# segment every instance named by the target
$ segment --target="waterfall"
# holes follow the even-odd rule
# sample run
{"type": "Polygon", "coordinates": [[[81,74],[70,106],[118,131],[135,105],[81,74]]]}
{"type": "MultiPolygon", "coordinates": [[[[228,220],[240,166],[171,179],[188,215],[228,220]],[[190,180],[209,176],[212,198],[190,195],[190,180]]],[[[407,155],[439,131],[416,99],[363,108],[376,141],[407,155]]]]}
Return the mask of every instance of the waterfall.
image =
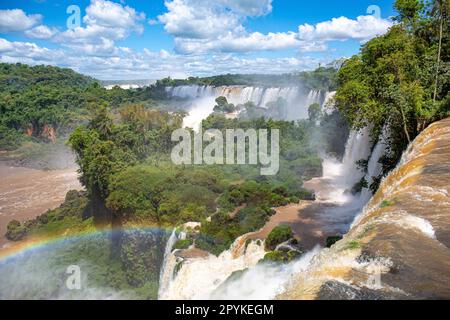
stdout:
{"type": "Polygon", "coordinates": [[[210,299],[214,291],[230,277],[234,272],[241,271],[254,266],[263,258],[265,254],[263,241],[252,241],[247,244],[247,234],[235,240],[230,249],[224,252],[217,257],[211,255],[205,258],[193,258],[185,260],[182,265],[176,276],[166,289],[159,294],[160,299],[174,300],[185,299],[210,299]]]}
{"type": "Polygon", "coordinates": [[[172,253],[173,246],[174,246],[178,239],[176,232],[176,229],[174,229],[171,234],[166,244],[164,255],[164,258],[160,272],[159,287],[158,293],[158,297],[161,297],[165,292],[169,286],[173,278],[173,275],[176,263],[176,257],[172,253]]]}
{"type": "Polygon", "coordinates": [[[360,198],[360,202],[365,205],[370,199],[372,195],[372,193],[369,188],[372,183],[374,182],[373,178],[379,176],[382,172],[382,166],[379,161],[386,151],[387,147],[386,139],[387,131],[386,127],[385,127],[374,149],[373,150],[368,163],[367,172],[365,178],[368,184],[368,188],[364,188],[361,193],[360,198]]]}
{"type": "MultiPolygon", "coordinates": [[[[266,88],[262,87],[242,86],[223,86],[215,87],[211,86],[185,85],[184,86],[166,87],[166,91],[170,97],[185,99],[189,102],[189,113],[184,122],[184,127],[189,127],[198,130],[201,122],[211,114],[215,104],[215,99],[220,96],[226,97],[229,103],[236,105],[242,105],[248,102],[253,102],[258,108],[267,108],[268,103],[275,102],[281,98],[287,103],[287,120],[294,121],[292,120],[308,119],[308,109],[311,104],[317,103],[322,104],[322,93],[318,90],[312,90],[306,93],[299,87],[272,87],[266,88]]],[[[325,93],[326,98],[329,93],[325,93]]]]}
{"type": "Polygon", "coordinates": [[[332,91],[334,92],[326,92],[323,105],[322,104],[322,109],[323,113],[329,115],[334,111],[335,107],[333,103],[333,100],[336,94],[336,91],[332,91]]]}
{"type": "Polygon", "coordinates": [[[318,179],[323,179],[327,186],[323,192],[318,191],[319,200],[325,200],[330,202],[343,204],[353,201],[354,197],[350,194],[351,188],[364,177],[364,172],[358,168],[356,162],[360,160],[368,160],[370,153],[370,127],[366,127],[358,131],[351,131],[346,145],[345,152],[342,162],[330,157],[326,157],[323,161],[323,178],[318,179]]]}

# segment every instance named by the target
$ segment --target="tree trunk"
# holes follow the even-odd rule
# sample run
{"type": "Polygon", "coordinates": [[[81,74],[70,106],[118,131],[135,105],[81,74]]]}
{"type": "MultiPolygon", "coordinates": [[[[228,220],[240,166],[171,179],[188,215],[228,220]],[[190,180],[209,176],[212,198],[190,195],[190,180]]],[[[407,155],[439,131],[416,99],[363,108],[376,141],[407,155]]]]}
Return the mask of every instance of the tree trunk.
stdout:
{"type": "Polygon", "coordinates": [[[400,110],[401,112],[404,132],[407,138],[408,142],[409,145],[411,143],[411,139],[409,134],[408,131],[406,119],[403,109],[403,108],[400,104],[400,110]]]}
{"type": "Polygon", "coordinates": [[[436,68],[435,88],[434,90],[433,101],[434,103],[436,100],[437,94],[438,78],[439,74],[439,70],[441,54],[442,43],[443,33],[443,18],[442,13],[441,11],[440,18],[440,22],[439,41],[438,52],[436,68]]]}

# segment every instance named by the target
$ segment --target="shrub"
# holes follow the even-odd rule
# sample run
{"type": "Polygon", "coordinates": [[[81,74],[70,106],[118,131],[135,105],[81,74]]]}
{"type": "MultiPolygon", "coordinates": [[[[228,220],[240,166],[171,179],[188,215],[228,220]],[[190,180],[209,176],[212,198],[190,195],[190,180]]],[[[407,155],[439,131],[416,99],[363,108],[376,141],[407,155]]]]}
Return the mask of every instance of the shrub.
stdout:
{"type": "Polygon", "coordinates": [[[326,246],[327,248],[331,248],[335,243],[341,240],[342,240],[342,236],[329,236],[331,237],[327,237],[326,242],[326,246]]]}
{"type": "Polygon", "coordinates": [[[266,250],[273,250],[280,244],[292,238],[293,237],[293,233],[291,227],[286,225],[281,225],[276,227],[271,231],[266,240],[265,245],[266,250]]]}
{"type": "Polygon", "coordinates": [[[263,262],[269,262],[286,263],[290,262],[294,260],[299,257],[302,253],[299,251],[293,250],[289,250],[291,251],[274,251],[268,252],[265,256],[263,260],[263,262]]]}
{"type": "Polygon", "coordinates": [[[17,220],[13,220],[7,224],[7,231],[5,235],[7,239],[11,240],[12,241],[17,241],[21,240],[26,236],[27,232],[27,228],[18,221],[17,220]]]}
{"type": "Polygon", "coordinates": [[[193,240],[191,239],[187,239],[183,240],[179,240],[174,244],[173,249],[174,250],[182,250],[187,249],[193,244],[193,240]]]}

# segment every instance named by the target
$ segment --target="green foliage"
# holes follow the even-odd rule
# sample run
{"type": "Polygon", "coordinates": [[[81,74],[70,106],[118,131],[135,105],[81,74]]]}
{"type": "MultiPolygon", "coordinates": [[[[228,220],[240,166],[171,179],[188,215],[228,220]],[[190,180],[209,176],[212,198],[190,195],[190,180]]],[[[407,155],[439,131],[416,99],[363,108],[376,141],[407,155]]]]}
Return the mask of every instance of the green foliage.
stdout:
{"type": "Polygon", "coordinates": [[[156,91],[159,87],[159,91],[162,95],[164,87],[171,86],[191,85],[210,86],[230,86],[234,85],[272,87],[275,86],[284,86],[303,85],[309,90],[335,91],[336,87],[336,68],[332,67],[320,67],[315,70],[310,72],[305,72],[277,75],[253,74],[249,75],[237,74],[231,74],[200,78],[198,77],[191,77],[187,79],[178,79],[166,78],[158,81],[152,89],[156,91]]]}
{"type": "Polygon", "coordinates": [[[7,227],[7,231],[5,235],[6,238],[12,241],[17,241],[21,240],[26,236],[27,232],[27,228],[20,223],[20,222],[16,220],[13,220],[8,223],[7,227]]]}
{"type": "Polygon", "coordinates": [[[327,248],[331,248],[335,243],[343,239],[343,237],[341,236],[330,236],[332,237],[327,237],[326,242],[326,246],[327,248]]]}
{"type": "Polygon", "coordinates": [[[332,67],[320,67],[315,70],[311,72],[304,72],[300,73],[299,78],[301,83],[305,85],[309,90],[334,91],[336,90],[337,86],[337,82],[336,69],[332,67]]]}
{"type": "Polygon", "coordinates": [[[263,262],[288,263],[291,262],[300,257],[302,253],[298,251],[294,250],[289,250],[291,251],[273,251],[266,253],[264,257],[263,262]]]}
{"type": "Polygon", "coordinates": [[[312,122],[316,123],[320,118],[321,116],[321,108],[320,104],[316,103],[311,105],[310,105],[308,109],[309,120],[312,122]]]}
{"type": "Polygon", "coordinates": [[[256,231],[263,227],[270,217],[274,214],[273,210],[265,206],[259,205],[249,205],[242,209],[233,217],[224,211],[220,211],[211,217],[211,222],[205,221],[203,223],[195,243],[197,247],[213,254],[218,255],[229,248],[235,239],[244,234],[256,231]]]}
{"type": "Polygon", "coordinates": [[[265,245],[266,250],[273,250],[280,244],[284,242],[285,242],[293,237],[293,233],[291,227],[287,225],[281,225],[276,227],[271,231],[266,240],[265,245]]]}
{"type": "Polygon", "coordinates": [[[411,22],[415,21],[419,18],[421,10],[423,9],[423,4],[421,1],[417,0],[396,0],[394,4],[394,8],[396,9],[399,14],[398,20],[402,21],[406,21],[411,22]]]}
{"type": "Polygon", "coordinates": [[[169,224],[173,225],[191,221],[200,221],[216,209],[215,200],[222,189],[218,177],[205,169],[182,169],[169,166],[171,165],[157,167],[144,165],[130,167],[114,176],[111,181],[109,195],[106,201],[107,207],[124,219],[139,219],[157,223],[169,224]]]}
{"type": "Polygon", "coordinates": [[[229,103],[228,102],[226,97],[221,96],[215,99],[216,104],[214,107],[214,112],[221,113],[231,113],[235,111],[236,109],[234,105],[229,103]]]}
{"type": "Polygon", "coordinates": [[[135,92],[118,88],[107,90],[102,87],[93,79],[79,74],[69,69],[47,66],[29,66],[22,64],[12,64],[0,63],[0,149],[11,150],[18,148],[25,139],[29,136],[40,142],[53,142],[56,136],[64,136],[70,133],[74,128],[88,119],[90,111],[94,110],[100,113],[106,104],[115,109],[127,104],[138,101],[141,97],[135,92]]]}
{"type": "Polygon", "coordinates": [[[441,48],[448,48],[450,42],[448,37],[449,21],[438,14],[433,14],[429,3],[425,4],[417,0],[396,0],[395,7],[399,13],[398,20],[402,22],[393,26],[385,35],[372,39],[363,46],[360,54],[348,59],[343,65],[338,74],[339,87],[335,98],[338,109],[345,117],[352,128],[358,129],[372,124],[373,136],[377,137],[385,126],[389,127],[388,153],[382,160],[384,174],[391,170],[397,163],[408,144],[431,123],[442,118],[450,115],[450,106],[448,94],[450,87],[450,64],[449,55],[441,48]],[[446,36],[440,37],[440,29],[446,36]]]}
{"type": "Polygon", "coordinates": [[[191,239],[187,239],[183,240],[179,240],[174,244],[173,249],[174,250],[182,250],[187,249],[193,244],[193,240],[191,239]]]}
{"type": "Polygon", "coordinates": [[[356,250],[361,248],[361,243],[355,240],[354,240],[352,241],[351,241],[347,244],[346,249],[349,250],[356,250]]]}
{"type": "Polygon", "coordinates": [[[381,202],[380,207],[381,209],[384,208],[388,207],[393,206],[396,204],[396,200],[395,199],[391,200],[387,199],[381,202]]]}

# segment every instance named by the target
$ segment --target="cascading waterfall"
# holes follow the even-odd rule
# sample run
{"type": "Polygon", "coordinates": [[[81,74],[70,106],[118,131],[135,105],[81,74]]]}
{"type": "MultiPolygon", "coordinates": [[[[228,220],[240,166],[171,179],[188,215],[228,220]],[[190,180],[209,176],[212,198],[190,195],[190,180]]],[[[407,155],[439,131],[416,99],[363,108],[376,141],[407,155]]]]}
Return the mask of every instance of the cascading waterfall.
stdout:
{"type": "MultiPolygon", "coordinates": [[[[283,267],[272,267],[257,265],[258,261],[265,256],[264,246],[253,242],[244,247],[246,236],[237,239],[230,249],[222,253],[219,257],[195,258],[186,259],[173,279],[173,271],[177,262],[173,252],[165,260],[165,272],[170,274],[163,277],[159,295],[160,299],[270,299],[282,292],[292,274],[297,274],[310,267],[310,264],[321,251],[317,248],[306,254],[301,259],[283,267]],[[234,272],[246,270],[239,278],[230,282],[227,280],[234,272]],[[261,279],[269,279],[266,284],[261,286],[261,279]],[[257,281],[257,286],[250,284],[257,281]]],[[[359,194],[353,195],[351,192],[354,186],[364,178],[370,185],[381,172],[379,161],[386,149],[385,136],[386,132],[381,136],[372,151],[371,127],[368,126],[358,131],[352,131],[349,136],[342,161],[331,158],[323,159],[323,178],[318,178],[328,185],[317,200],[336,204],[327,213],[330,223],[336,222],[342,232],[347,232],[351,223],[371,197],[371,190],[364,187],[359,194]],[[367,172],[358,167],[358,160],[368,160],[367,172]]],[[[290,105],[288,118],[301,119],[307,118],[309,104],[320,103],[324,112],[332,111],[331,102],[334,96],[333,92],[323,94],[319,91],[311,91],[304,96],[299,88],[264,88],[231,86],[233,87],[201,87],[192,86],[172,89],[171,94],[175,96],[192,98],[194,107],[184,123],[198,123],[212,113],[215,97],[225,96],[230,103],[239,104],[251,101],[261,108],[271,102],[283,97],[290,105]]]]}
{"type": "MultiPolygon", "coordinates": [[[[348,233],[330,249],[324,249],[313,260],[308,268],[296,276],[284,293],[277,297],[283,299],[301,299],[305,298],[332,299],[448,299],[450,294],[449,288],[450,278],[449,227],[447,214],[450,207],[450,175],[448,171],[449,159],[450,118],[429,125],[410,145],[404,153],[396,168],[383,179],[377,192],[354,221],[348,233]]],[[[374,149],[371,158],[376,159],[381,152],[384,135],[379,140],[379,146],[374,149]]]]}
{"type": "Polygon", "coordinates": [[[306,93],[299,87],[274,87],[270,88],[237,86],[221,86],[217,87],[192,85],[184,85],[186,86],[167,87],[166,91],[168,95],[174,98],[187,99],[190,103],[189,115],[184,120],[184,126],[198,130],[202,120],[208,117],[213,111],[215,103],[215,99],[220,96],[226,97],[229,103],[236,105],[241,105],[247,102],[252,102],[258,107],[263,108],[267,108],[269,103],[274,102],[281,98],[285,100],[287,104],[287,120],[299,120],[308,118],[308,109],[311,104],[317,103],[321,104],[323,99],[321,91],[317,90],[312,90],[306,93]]]}
{"type": "Polygon", "coordinates": [[[379,176],[382,172],[382,166],[380,160],[386,152],[387,147],[386,138],[388,131],[386,127],[384,127],[383,131],[375,147],[372,152],[368,163],[366,176],[365,177],[369,188],[363,188],[360,195],[360,202],[363,206],[371,199],[372,193],[370,190],[370,185],[374,182],[374,178],[379,176]]]}
{"type": "MultiPolygon", "coordinates": [[[[236,240],[229,250],[222,253],[219,257],[211,256],[204,258],[187,259],[183,263],[175,278],[160,291],[160,299],[271,299],[282,292],[293,275],[298,274],[310,267],[313,258],[321,252],[318,247],[303,256],[298,260],[285,266],[263,265],[257,265],[258,261],[264,257],[265,253],[263,243],[252,242],[245,247],[247,234],[236,240]],[[226,280],[236,271],[246,271],[236,279],[230,281],[226,280]]],[[[337,193],[327,195],[328,201],[341,204],[329,214],[335,215],[346,214],[354,218],[364,204],[359,198],[365,198],[366,194],[358,196],[349,196],[349,190],[364,177],[364,172],[357,167],[356,162],[362,159],[368,159],[370,155],[370,127],[357,131],[353,131],[350,135],[346,147],[346,151],[342,162],[330,159],[326,160],[324,164],[324,179],[329,179],[334,186],[330,189],[337,193]]],[[[378,161],[384,152],[384,139],[381,137],[370,158],[367,175],[377,175],[380,169],[378,161]]],[[[177,261],[173,254],[169,261],[177,261]]],[[[348,228],[349,224],[344,227],[348,228]]]]}
{"type": "Polygon", "coordinates": [[[333,101],[336,94],[336,91],[331,91],[333,92],[326,92],[323,105],[322,104],[322,109],[325,114],[330,115],[335,109],[335,107],[333,101]]]}
{"type": "Polygon", "coordinates": [[[336,159],[327,157],[323,160],[323,178],[319,178],[319,180],[325,180],[328,185],[325,192],[318,192],[319,199],[322,200],[341,204],[348,203],[354,200],[350,192],[353,186],[357,183],[364,177],[364,173],[360,170],[356,164],[357,161],[368,159],[370,154],[370,127],[366,127],[359,131],[351,131],[346,145],[345,152],[342,162],[340,162],[336,159]]]}
{"type": "Polygon", "coordinates": [[[172,280],[175,267],[176,263],[176,257],[172,253],[173,246],[174,246],[178,239],[177,233],[175,228],[171,234],[166,244],[164,255],[164,259],[162,264],[160,274],[159,285],[158,298],[166,291],[172,280]]]}
{"type": "Polygon", "coordinates": [[[235,271],[242,271],[254,266],[263,258],[265,254],[263,241],[252,241],[247,244],[247,236],[245,235],[235,240],[230,249],[224,252],[217,257],[210,255],[205,258],[193,258],[185,260],[174,279],[160,290],[159,298],[168,300],[175,299],[210,299],[214,291],[230,277],[235,271]]]}

